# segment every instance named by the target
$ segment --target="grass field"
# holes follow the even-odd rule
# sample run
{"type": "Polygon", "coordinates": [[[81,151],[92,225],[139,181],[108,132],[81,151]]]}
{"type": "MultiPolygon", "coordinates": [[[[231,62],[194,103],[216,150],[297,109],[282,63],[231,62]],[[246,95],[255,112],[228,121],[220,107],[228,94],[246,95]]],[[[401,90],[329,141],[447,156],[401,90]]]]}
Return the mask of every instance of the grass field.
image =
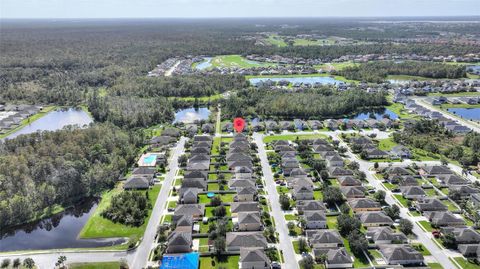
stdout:
{"type": "Polygon", "coordinates": [[[275,66],[277,64],[271,63],[263,63],[250,61],[240,55],[220,55],[222,56],[217,56],[211,59],[212,68],[234,68],[232,67],[241,68],[246,68],[271,66],[275,66]]]}
{"type": "Polygon", "coordinates": [[[480,265],[471,263],[467,260],[462,257],[458,257],[454,258],[457,263],[459,263],[462,269],[480,269],[480,265]]]}
{"type": "Polygon", "coordinates": [[[283,38],[275,34],[271,34],[264,40],[274,46],[282,47],[286,47],[288,45],[284,40],[283,38]]]}
{"type": "Polygon", "coordinates": [[[327,136],[323,134],[306,134],[298,135],[294,134],[290,134],[288,135],[276,135],[268,136],[264,137],[263,141],[266,143],[268,143],[277,140],[286,140],[295,141],[297,138],[297,136],[299,140],[314,139],[323,138],[327,138],[327,136]]]}
{"type": "MultiPolygon", "coordinates": [[[[120,237],[128,237],[132,236],[141,237],[145,231],[152,209],[150,209],[149,214],[142,226],[138,227],[127,226],[119,223],[114,223],[107,219],[103,218],[100,214],[110,205],[112,197],[122,192],[123,190],[121,185],[119,184],[112,190],[104,193],[100,202],[95,211],[84,226],[79,235],[80,238],[97,238],[120,237]]],[[[149,198],[153,208],[161,188],[161,187],[155,184],[149,191],[149,198]]]]}
{"type": "Polygon", "coordinates": [[[428,263],[427,265],[432,269],[443,269],[443,266],[441,264],[437,263],[428,263]]]}
{"type": "Polygon", "coordinates": [[[393,141],[393,138],[389,138],[385,139],[380,139],[379,141],[378,148],[381,150],[388,151],[392,150],[392,148],[398,145],[397,143],[393,141]]]}
{"type": "Polygon", "coordinates": [[[428,250],[423,244],[419,243],[413,243],[411,244],[413,248],[420,252],[423,256],[428,256],[432,254],[428,251],[428,250]]]}
{"type": "Polygon", "coordinates": [[[400,75],[388,75],[386,79],[387,80],[398,80],[403,81],[403,80],[407,81],[412,80],[422,81],[433,80],[430,78],[418,76],[400,75]]]}
{"type": "Polygon", "coordinates": [[[411,119],[419,116],[407,112],[407,111],[402,104],[398,103],[394,103],[388,106],[385,106],[385,108],[390,110],[396,114],[397,114],[400,119],[411,119]]]}
{"type": "Polygon", "coordinates": [[[223,268],[233,268],[231,269],[239,268],[239,255],[234,255],[236,256],[222,256],[219,260],[215,257],[200,257],[200,264],[199,268],[202,269],[223,268]]]}
{"type": "Polygon", "coordinates": [[[433,227],[431,226],[430,222],[426,221],[421,221],[417,222],[428,232],[432,232],[433,231],[433,227]]]}
{"type": "Polygon", "coordinates": [[[328,39],[319,39],[313,40],[309,39],[295,38],[294,41],[293,45],[296,46],[318,46],[329,45],[333,45],[335,44],[335,40],[327,38],[328,39]]]}
{"type": "Polygon", "coordinates": [[[98,262],[96,263],[73,263],[68,265],[68,268],[71,269],[117,269],[120,267],[120,263],[118,262],[98,262]]]}
{"type": "Polygon", "coordinates": [[[394,194],[394,197],[400,202],[403,207],[408,207],[407,200],[408,199],[404,198],[401,194],[394,194]]]}

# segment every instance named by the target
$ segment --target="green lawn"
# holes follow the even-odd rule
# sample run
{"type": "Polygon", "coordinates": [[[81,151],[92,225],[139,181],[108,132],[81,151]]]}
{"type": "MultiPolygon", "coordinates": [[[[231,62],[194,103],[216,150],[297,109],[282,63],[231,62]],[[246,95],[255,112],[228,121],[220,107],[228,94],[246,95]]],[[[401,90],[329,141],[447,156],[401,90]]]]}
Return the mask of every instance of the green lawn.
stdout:
{"type": "Polygon", "coordinates": [[[401,194],[394,194],[394,197],[400,202],[403,207],[408,207],[407,200],[408,199],[404,198],[401,194]]]}
{"type": "Polygon", "coordinates": [[[437,263],[428,263],[427,265],[432,269],[443,269],[443,266],[441,264],[437,263]]]}
{"type": "Polygon", "coordinates": [[[219,184],[217,183],[208,183],[208,191],[215,191],[219,190],[219,184]]]}
{"type": "Polygon", "coordinates": [[[323,202],[323,195],[322,191],[318,190],[315,190],[314,193],[314,200],[322,200],[323,202]]]}
{"type": "Polygon", "coordinates": [[[402,75],[388,75],[386,79],[389,80],[411,80],[424,81],[431,80],[430,78],[418,76],[402,75]]]}
{"type": "Polygon", "coordinates": [[[287,187],[283,186],[276,186],[277,193],[281,194],[285,194],[289,192],[289,189],[287,187]]]}
{"type": "Polygon", "coordinates": [[[393,103],[390,105],[384,107],[390,110],[399,116],[399,118],[404,119],[409,119],[417,117],[415,114],[412,114],[407,111],[402,104],[398,103],[393,103]]]}
{"type": "Polygon", "coordinates": [[[398,187],[398,185],[396,184],[394,184],[386,182],[384,183],[382,183],[387,189],[392,190],[398,187]]]}
{"type": "Polygon", "coordinates": [[[177,204],[177,201],[170,201],[168,204],[168,208],[175,208],[177,204]]]}
{"type": "Polygon", "coordinates": [[[336,229],[337,225],[337,216],[327,216],[327,227],[330,229],[336,229]]]}
{"type": "MultiPolygon", "coordinates": [[[[212,217],[214,216],[213,212],[215,208],[216,207],[209,206],[207,207],[205,207],[205,217],[212,217]]],[[[230,206],[225,206],[227,210],[225,211],[227,211],[226,216],[231,216],[230,206]]]]}
{"type": "Polygon", "coordinates": [[[388,138],[386,139],[380,139],[379,142],[378,147],[379,149],[384,151],[388,151],[392,150],[392,148],[398,145],[397,143],[393,141],[393,138],[388,138]]]}
{"type": "Polygon", "coordinates": [[[449,200],[442,200],[443,201],[441,202],[447,206],[449,211],[456,211],[460,209],[454,204],[454,203],[449,200]]]}
{"type": "MultiPolygon", "coordinates": [[[[292,242],[294,249],[295,253],[297,254],[301,254],[299,247],[299,241],[297,240],[296,240],[292,241],[292,242]]],[[[309,249],[307,249],[307,252],[309,252],[309,249]]]]}
{"type": "Polygon", "coordinates": [[[277,140],[286,140],[295,141],[297,137],[301,140],[310,139],[327,138],[327,136],[322,134],[308,134],[300,135],[292,134],[290,135],[277,135],[267,136],[263,139],[265,143],[268,143],[277,140]]]}
{"type": "Polygon", "coordinates": [[[285,214],[284,216],[287,221],[295,221],[297,220],[297,216],[292,214],[285,214]]]}
{"type": "Polygon", "coordinates": [[[231,68],[235,67],[240,68],[264,67],[269,66],[276,66],[276,64],[272,63],[267,63],[253,62],[248,60],[240,55],[220,55],[222,56],[217,56],[213,58],[212,57],[211,64],[212,64],[210,68],[216,68],[214,67],[223,68],[231,68]]]}
{"type": "Polygon", "coordinates": [[[199,268],[202,269],[223,268],[230,268],[234,269],[239,267],[239,255],[234,255],[236,256],[223,256],[219,259],[210,257],[200,257],[200,264],[199,268]]]}
{"type": "MultiPolygon", "coordinates": [[[[127,226],[119,223],[114,223],[111,221],[100,216],[100,215],[110,204],[112,197],[123,191],[122,187],[119,183],[115,189],[104,193],[98,206],[87,222],[84,226],[79,235],[80,238],[97,238],[120,237],[126,237],[135,236],[142,237],[151,214],[151,208],[147,218],[142,226],[138,227],[127,226]]],[[[149,191],[149,198],[153,208],[161,188],[161,187],[155,184],[149,191]]]]}
{"type": "Polygon", "coordinates": [[[364,256],[366,255],[357,256],[353,255],[353,254],[349,245],[349,243],[347,239],[344,239],[344,245],[346,250],[350,255],[354,257],[354,262],[353,267],[356,268],[363,268],[370,267],[370,263],[368,261],[367,257],[364,256]]]}
{"type": "Polygon", "coordinates": [[[471,263],[467,260],[462,257],[457,257],[455,258],[454,258],[457,263],[459,263],[462,269],[480,269],[480,265],[475,264],[471,263]]]}
{"type": "Polygon", "coordinates": [[[118,262],[97,262],[95,263],[73,263],[68,265],[68,268],[71,269],[116,269],[120,268],[120,263],[118,262]]]}
{"type": "Polygon", "coordinates": [[[423,244],[419,243],[413,243],[411,244],[413,248],[420,252],[423,256],[428,256],[432,254],[428,251],[428,250],[423,244]]]}
{"type": "Polygon", "coordinates": [[[428,232],[432,232],[434,230],[430,223],[431,222],[425,221],[419,221],[418,223],[428,232]]]}
{"type": "Polygon", "coordinates": [[[284,47],[288,45],[287,44],[284,40],[283,37],[281,37],[276,34],[271,34],[267,37],[269,38],[263,39],[267,42],[274,46],[280,47],[284,47]]]}
{"type": "Polygon", "coordinates": [[[438,196],[437,195],[437,193],[435,189],[431,188],[432,189],[425,189],[425,193],[426,191],[427,196],[432,197],[438,196]]]}

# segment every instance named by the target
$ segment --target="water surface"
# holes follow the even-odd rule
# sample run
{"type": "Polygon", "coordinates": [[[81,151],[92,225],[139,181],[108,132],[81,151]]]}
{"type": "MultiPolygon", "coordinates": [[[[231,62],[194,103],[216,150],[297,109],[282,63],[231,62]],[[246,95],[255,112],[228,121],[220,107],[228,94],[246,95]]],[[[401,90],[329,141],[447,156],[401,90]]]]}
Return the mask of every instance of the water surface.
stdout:
{"type": "Polygon", "coordinates": [[[72,208],[65,210],[64,212],[43,220],[2,231],[0,235],[0,252],[24,250],[40,250],[70,248],[89,248],[109,246],[125,242],[125,239],[118,239],[114,238],[108,239],[77,239],[78,235],[83,227],[97,207],[97,200],[88,200],[72,208]]]}
{"type": "Polygon", "coordinates": [[[353,119],[360,120],[373,119],[380,120],[384,118],[384,115],[387,115],[389,119],[395,120],[393,119],[398,119],[398,115],[392,111],[388,109],[380,109],[382,110],[365,111],[367,112],[360,113],[353,117],[351,118],[353,119]]]}
{"type": "Polygon", "coordinates": [[[306,84],[341,84],[345,83],[339,80],[338,80],[331,77],[319,76],[314,76],[310,77],[305,76],[301,77],[264,77],[250,78],[249,80],[251,84],[256,85],[257,85],[262,82],[271,81],[275,82],[286,81],[293,84],[299,83],[306,84]]]}
{"type": "Polygon", "coordinates": [[[480,108],[448,108],[447,111],[448,111],[459,116],[459,117],[471,120],[480,120],[480,108]]]}
{"type": "Polygon", "coordinates": [[[14,133],[13,133],[6,137],[6,139],[11,139],[23,134],[28,134],[33,133],[39,131],[53,131],[61,129],[68,125],[75,125],[82,126],[90,124],[93,120],[88,113],[80,109],[69,108],[69,109],[51,111],[44,116],[36,120],[14,133]]]}
{"type": "Polygon", "coordinates": [[[206,107],[195,108],[191,107],[193,108],[188,108],[180,110],[179,110],[175,113],[175,117],[173,123],[179,123],[177,122],[188,123],[194,123],[195,121],[206,120],[207,120],[210,114],[210,110],[206,107]]]}

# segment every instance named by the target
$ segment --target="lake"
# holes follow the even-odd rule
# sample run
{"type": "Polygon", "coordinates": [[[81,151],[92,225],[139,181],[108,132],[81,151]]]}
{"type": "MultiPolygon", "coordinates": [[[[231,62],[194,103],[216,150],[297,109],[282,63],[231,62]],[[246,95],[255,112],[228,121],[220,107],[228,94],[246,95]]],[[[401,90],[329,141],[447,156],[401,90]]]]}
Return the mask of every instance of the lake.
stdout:
{"type": "Polygon", "coordinates": [[[448,108],[447,111],[448,111],[459,116],[459,117],[470,120],[480,120],[480,108],[448,108]]]}
{"type": "Polygon", "coordinates": [[[76,125],[81,126],[90,124],[93,120],[88,113],[83,110],[79,109],[70,108],[68,109],[61,109],[49,112],[49,113],[26,126],[14,133],[6,137],[6,139],[11,139],[23,134],[28,134],[33,133],[39,131],[53,131],[61,129],[68,125],[76,125]]]}
{"type": "Polygon", "coordinates": [[[207,120],[211,112],[210,111],[207,107],[202,107],[200,108],[188,108],[180,110],[179,110],[175,113],[175,117],[173,123],[179,123],[177,122],[188,123],[194,123],[195,121],[206,120],[207,120]]]}
{"type": "Polygon", "coordinates": [[[353,117],[351,118],[353,119],[362,120],[371,119],[370,114],[373,114],[375,119],[379,120],[383,118],[383,115],[388,115],[390,119],[398,119],[398,115],[392,111],[388,109],[381,109],[379,110],[368,111],[366,112],[360,113],[353,117]]]}
{"type": "Polygon", "coordinates": [[[205,57],[203,61],[198,63],[195,67],[195,69],[200,70],[204,70],[212,66],[211,62],[212,58],[213,57],[205,57]]]}
{"type": "Polygon", "coordinates": [[[58,214],[46,219],[7,230],[2,230],[0,237],[0,252],[23,250],[39,250],[69,248],[83,248],[104,247],[124,243],[125,239],[121,238],[99,239],[78,239],[77,236],[91,215],[97,207],[98,200],[88,200],[74,207],[66,210],[62,213],[58,214]]]}
{"type": "Polygon", "coordinates": [[[310,84],[341,84],[345,83],[339,80],[338,80],[331,77],[323,76],[314,76],[310,77],[304,76],[301,76],[297,77],[263,77],[251,78],[249,79],[250,83],[254,85],[258,85],[259,83],[269,81],[269,80],[275,82],[283,81],[287,81],[293,84],[297,83],[310,84]]]}

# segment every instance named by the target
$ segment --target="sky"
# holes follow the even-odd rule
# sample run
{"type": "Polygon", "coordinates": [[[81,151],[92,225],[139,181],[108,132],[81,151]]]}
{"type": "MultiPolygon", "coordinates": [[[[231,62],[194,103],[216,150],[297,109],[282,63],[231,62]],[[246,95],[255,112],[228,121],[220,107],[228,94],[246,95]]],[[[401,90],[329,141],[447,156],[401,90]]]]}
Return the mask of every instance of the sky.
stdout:
{"type": "Polygon", "coordinates": [[[403,16],[480,16],[480,0],[0,0],[0,18],[192,18],[215,17],[380,17],[403,16]]]}

